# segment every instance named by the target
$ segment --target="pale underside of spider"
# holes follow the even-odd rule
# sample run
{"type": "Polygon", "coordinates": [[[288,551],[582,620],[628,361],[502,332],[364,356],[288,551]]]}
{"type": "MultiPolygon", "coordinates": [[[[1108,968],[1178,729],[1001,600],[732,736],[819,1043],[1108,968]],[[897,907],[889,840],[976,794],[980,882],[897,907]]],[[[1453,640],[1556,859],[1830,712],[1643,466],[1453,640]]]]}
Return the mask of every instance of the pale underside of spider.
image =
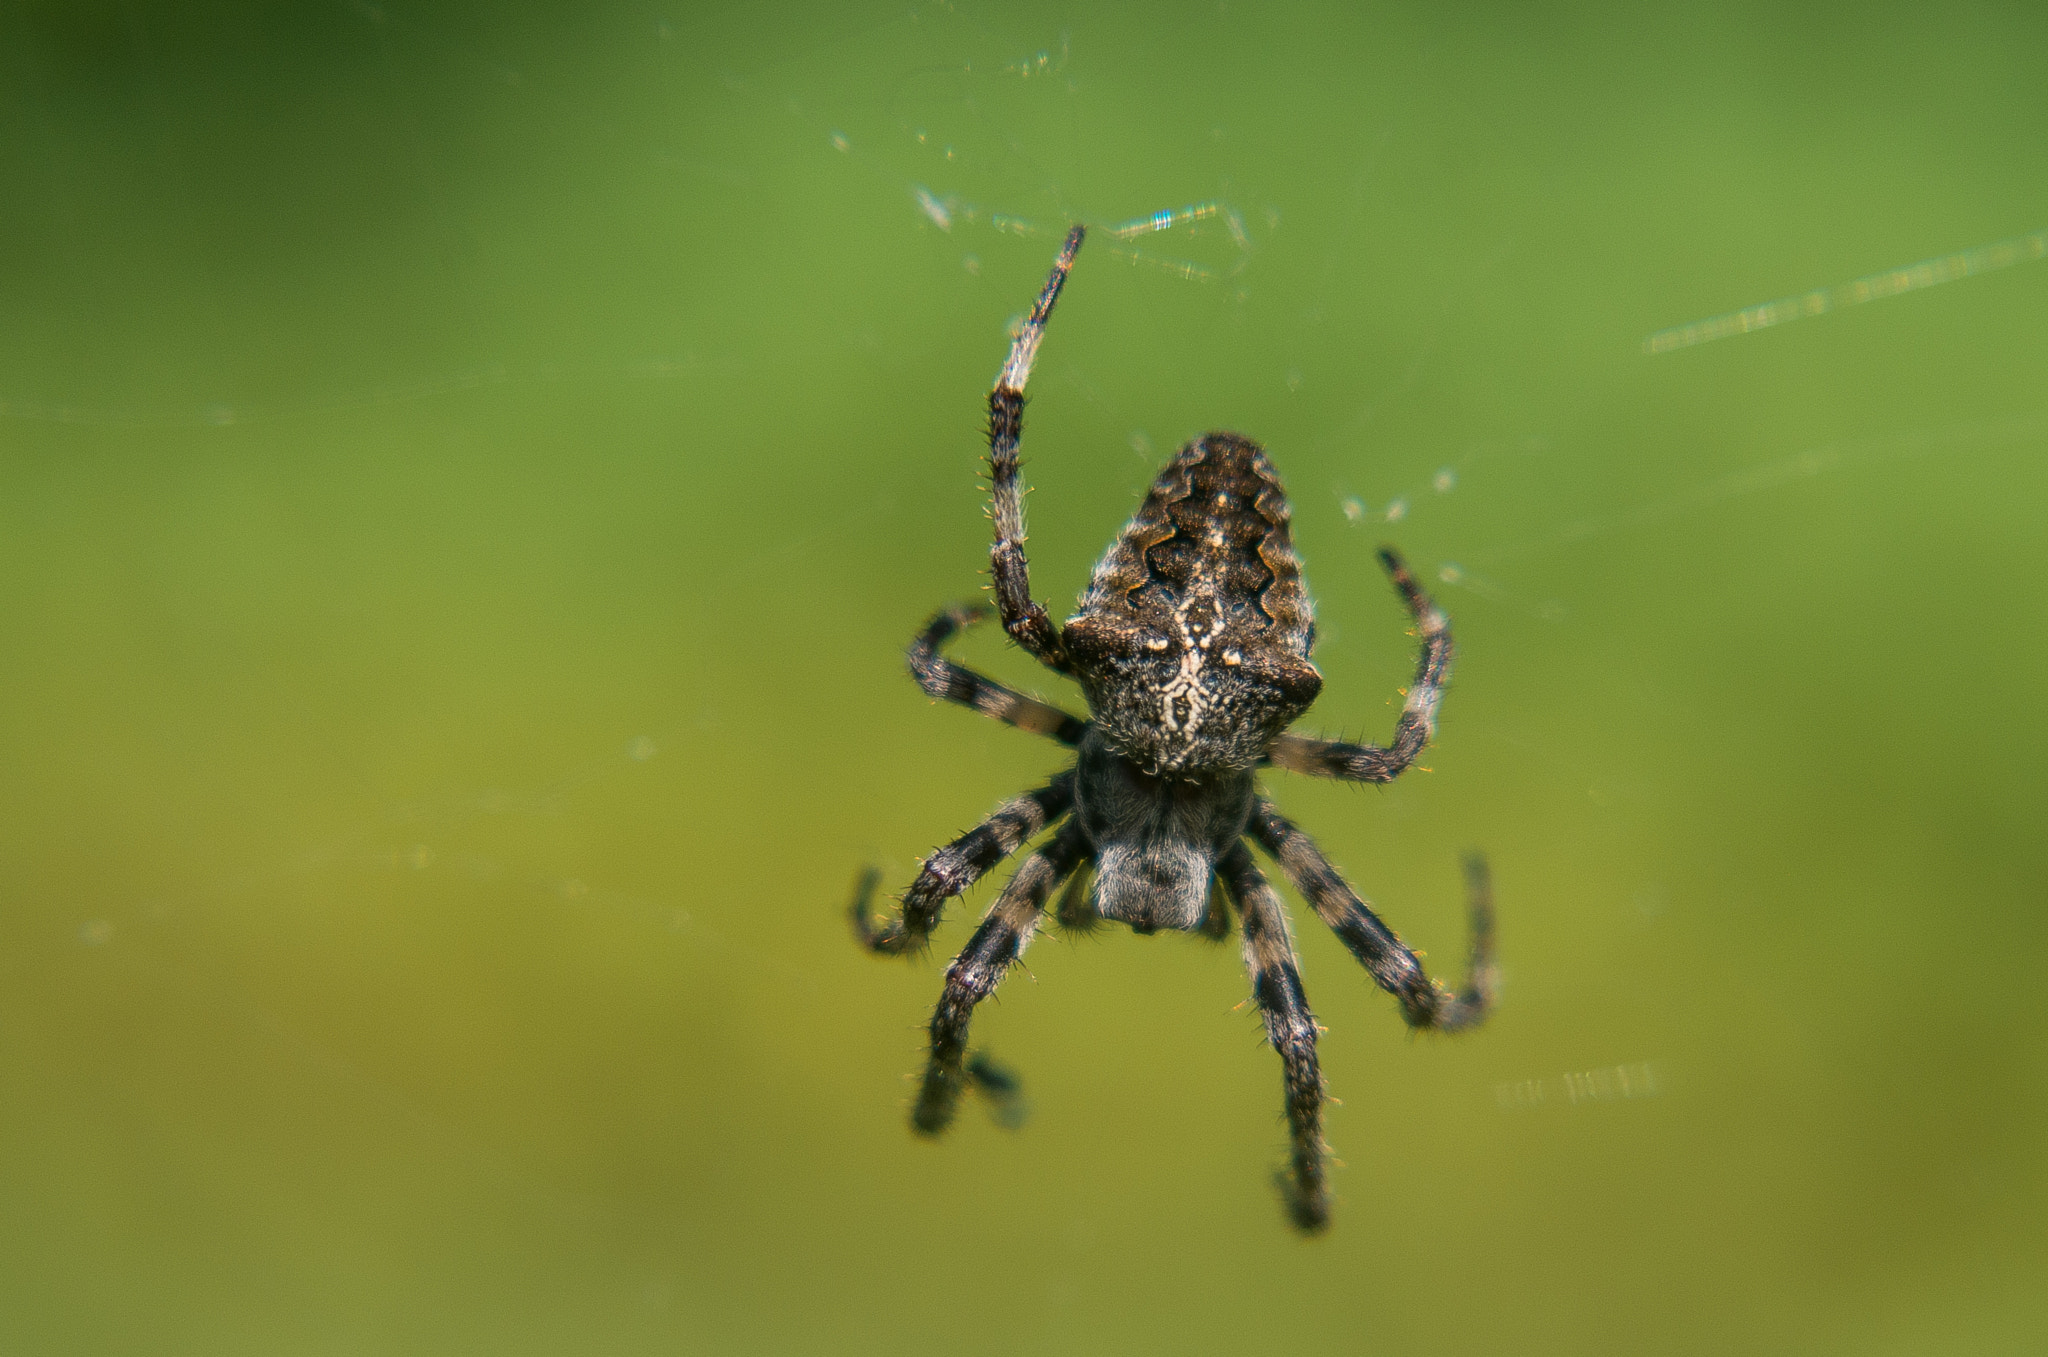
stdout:
{"type": "Polygon", "coordinates": [[[1235,911],[1254,997],[1283,1065],[1292,1154],[1280,1181],[1293,1224],[1312,1233],[1329,1223],[1316,1024],[1303,992],[1286,909],[1246,845],[1264,850],[1417,1028],[1449,1032],[1476,1026],[1490,1010],[1494,986],[1491,891],[1484,859],[1467,857],[1472,941],[1466,982],[1455,992],[1436,982],[1307,837],[1260,793],[1260,767],[1366,783],[1387,783],[1408,768],[1432,737],[1453,654],[1449,623],[1390,548],[1378,553],[1422,640],[1415,678],[1388,746],[1327,741],[1286,733],[1317,697],[1323,680],[1309,660],[1316,632],[1281,483],[1261,446],[1237,433],[1211,433],[1184,446],[1159,474],[1134,517],[1098,563],[1076,614],[1059,628],[1029,592],[1018,454],[1025,386],[1047,323],[1085,235],[1074,226],[988,397],[995,609],[1008,636],[1046,667],[1079,683],[1091,713],[1086,721],[978,675],[941,654],[946,640],[990,610],[963,605],[942,609],[911,643],[908,665],[925,692],[1077,749],[1075,766],[1010,802],[928,859],[892,919],[878,920],[870,909],[876,874],[864,874],[851,909],[857,938],[874,953],[921,951],[949,901],[1038,834],[1054,831],[1017,869],[949,969],[929,1030],[929,1056],[911,1122],[922,1135],[942,1132],[970,1083],[1002,1095],[1015,1081],[966,1047],[972,1013],[1020,956],[1064,881],[1054,920],[1072,930],[1115,919],[1146,935],[1162,928],[1226,937],[1235,911]]]}

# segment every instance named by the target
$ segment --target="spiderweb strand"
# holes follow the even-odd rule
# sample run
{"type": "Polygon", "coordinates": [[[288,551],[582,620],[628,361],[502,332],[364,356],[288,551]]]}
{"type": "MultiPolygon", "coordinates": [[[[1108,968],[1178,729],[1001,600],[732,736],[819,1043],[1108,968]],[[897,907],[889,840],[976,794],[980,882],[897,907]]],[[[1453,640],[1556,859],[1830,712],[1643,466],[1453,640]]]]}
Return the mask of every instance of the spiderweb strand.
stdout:
{"type": "Polygon", "coordinates": [[[1766,302],[1743,310],[1655,332],[1641,342],[1645,353],[1664,353],[1942,284],[2048,257],[2048,229],[1865,276],[1845,284],[1766,302]]]}

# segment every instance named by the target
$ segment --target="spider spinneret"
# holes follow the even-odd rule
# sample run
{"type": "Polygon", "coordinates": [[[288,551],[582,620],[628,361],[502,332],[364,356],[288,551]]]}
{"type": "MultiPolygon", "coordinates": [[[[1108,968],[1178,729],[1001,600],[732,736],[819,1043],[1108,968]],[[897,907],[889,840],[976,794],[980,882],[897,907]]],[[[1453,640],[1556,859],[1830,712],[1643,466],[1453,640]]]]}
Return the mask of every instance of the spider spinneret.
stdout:
{"type": "Polygon", "coordinates": [[[1483,858],[1467,857],[1472,942],[1466,983],[1455,993],[1436,983],[1305,835],[1259,794],[1260,766],[1360,782],[1387,782],[1405,770],[1431,738],[1453,651],[1448,622],[1390,548],[1379,553],[1423,640],[1416,674],[1390,745],[1348,744],[1286,733],[1319,695],[1323,679],[1309,659],[1316,632],[1281,483],[1260,445],[1236,433],[1211,433],[1184,446],[1162,470],[1133,518],[1098,562],[1077,613],[1060,629],[1029,593],[1018,457],[1025,386],[1046,326],[1085,235],[1074,226],[989,396],[993,592],[1005,631],[1037,660],[1080,685],[1091,714],[1087,722],[966,669],[942,655],[945,641],[989,610],[971,605],[942,609],[911,644],[908,665],[926,692],[1077,749],[1075,767],[1009,803],[927,860],[893,920],[877,921],[870,909],[876,874],[864,873],[851,910],[857,938],[872,952],[895,954],[921,948],[950,900],[1044,829],[1059,827],[1016,871],[952,965],[930,1027],[929,1059],[911,1122],[924,1135],[942,1132],[970,1083],[1012,1097],[1015,1082],[966,1046],[972,1011],[1020,956],[1062,881],[1072,882],[1055,918],[1069,929],[1115,919],[1144,934],[1163,928],[1226,936],[1234,906],[1256,1001],[1283,1066],[1292,1155],[1281,1185],[1295,1226],[1314,1233],[1329,1222],[1315,1021],[1304,996],[1284,905],[1247,850],[1247,839],[1267,853],[1417,1028],[1453,1031],[1477,1025],[1490,1009],[1494,985],[1491,890],[1483,858]]]}

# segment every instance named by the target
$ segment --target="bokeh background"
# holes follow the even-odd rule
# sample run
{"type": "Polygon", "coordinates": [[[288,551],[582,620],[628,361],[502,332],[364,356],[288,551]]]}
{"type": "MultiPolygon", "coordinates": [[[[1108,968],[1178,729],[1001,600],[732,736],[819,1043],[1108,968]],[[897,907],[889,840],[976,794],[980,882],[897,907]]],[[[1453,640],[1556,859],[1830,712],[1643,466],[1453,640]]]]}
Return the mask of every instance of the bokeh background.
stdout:
{"type": "MultiPolygon", "coordinates": [[[[914,4],[67,3],[0,10],[0,1349],[25,1353],[2026,1352],[2048,1341],[2048,1019],[2044,1019],[2048,317],[2048,18],[2018,5],[1481,6],[914,4]],[[1463,953],[1457,852],[1483,846],[1498,873],[1505,983],[1497,1020],[1459,1041],[1414,1040],[1335,941],[1295,905],[1342,1161],[1334,1232],[1305,1244],[1286,1231],[1268,1176],[1282,1154],[1278,1080],[1233,949],[1176,937],[1041,938],[976,1029],[1026,1079],[1033,1117],[1011,1133],[974,1109],[936,1146],[903,1125],[927,1005],[990,889],[956,907],[929,959],[889,964],[853,949],[840,910],[862,863],[903,886],[926,851],[1062,763],[1060,750],[920,696],[900,649],[931,608],[981,586],[980,401],[1068,219],[1095,227],[1042,356],[1026,438],[1036,590],[1061,610],[1171,448],[1209,427],[1260,437],[1288,479],[1324,626],[1316,730],[1384,736],[1414,644],[1370,551],[1393,541],[1435,582],[1462,648],[1431,769],[1376,792],[1269,777],[1277,798],[1442,970],[1463,953]],[[1819,289],[1824,308],[1751,331],[1673,329],[1819,289]],[[1158,233],[1113,228],[1190,207],[1158,233]]],[[[1072,705],[1075,694],[985,634],[962,657],[1072,705]]]]}

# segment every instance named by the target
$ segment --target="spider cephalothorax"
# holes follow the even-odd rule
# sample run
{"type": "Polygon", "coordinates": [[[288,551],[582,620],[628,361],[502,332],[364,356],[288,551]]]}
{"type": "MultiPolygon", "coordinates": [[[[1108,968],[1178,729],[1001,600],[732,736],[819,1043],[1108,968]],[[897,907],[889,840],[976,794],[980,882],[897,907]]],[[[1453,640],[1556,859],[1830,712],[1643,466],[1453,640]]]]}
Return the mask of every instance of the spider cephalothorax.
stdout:
{"type": "Polygon", "coordinates": [[[852,909],[857,935],[872,951],[897,954],[923,945],[947,901],[1038,832],[1064,823],[1016,872],[952,966],[930,1028],[930,1056],[912,1124],[927,1135],[943,1130],[969,1081],[995,1086],[1005,1078],[965,1047],[971,1013],[1021,953],[1062,880],[1073,881],[1057,915],[1067,928],[1116,919],[1145,934],[1164,927],[1223,936],[1234,904],[1267,1034],[1284,1061],[1292,1150],[1286,1193],[1296,1226],[1312,1232],[1327,1224],[1315,1024],[1302,991],[1283,904],[1246,849],[1247,838],[1268,852],[1378,982],[1396,996],[1410,1025],[1452,1031],[1480,1022],[1492,1002],[1491,903],[1483,861],[1468,858],[1473,936],[1468,983],[1455,994],[1438,985],[1312,844],[1259,794],[1255,770],[1264,765],[1355,781],[1386,782],[1404,770],[1429,740],[1452,653],[1448,624],[1390,549],[1380,554],[1424,642],[1416,676],[1389,747],[1322,741],[1285,733],[1319,695],[1323,679],[1309,660],[1315,629],[1281,484],[1260,445],[1236,433],[1211,433],[1181,448],[1097,566],[1077,614],[1060,629],[1029,595],[1018,458],[1024,388],[1046,324],[1084,237],[1074,226],[989,398],[994,592],[1005,630],[1038,660],[1081,685],[1092,717],[1085,722],[944,659],[942,644],[986,609],[949,607],[931,621],[910,648],[910,669],[927,692],[1077,748],[1077,764],[933,854],[903,898],[899,917],[879,923],[869,911],[875,874],[864,875],[852,909]]]}

